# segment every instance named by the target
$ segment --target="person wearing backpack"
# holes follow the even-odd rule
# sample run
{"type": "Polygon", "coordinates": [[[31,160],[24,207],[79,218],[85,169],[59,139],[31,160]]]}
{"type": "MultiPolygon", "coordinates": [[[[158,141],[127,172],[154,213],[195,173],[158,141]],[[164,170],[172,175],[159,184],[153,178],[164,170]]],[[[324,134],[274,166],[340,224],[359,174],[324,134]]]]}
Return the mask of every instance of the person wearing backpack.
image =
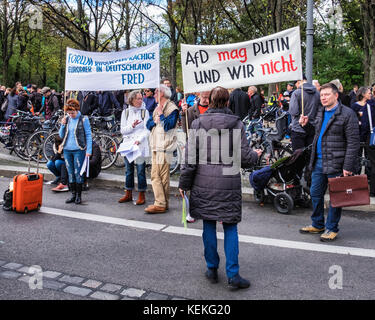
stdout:
{"type": "Polygon", "coordinates": [[[127,146],[135,144],[140,148],[141,156],[130,163],[126,156],[124,158],[126,166],[125,181],[125,194],[118,202],[120,203],[132,201],[132,191],[134,188],[134,167],[137,167],[138,188],[139,194],[136,205],[141,205],[145,203],[145,192],[147,188],[147,183],[145,169],[146,164],[144,159],[149,156],[149,147],[148,143],[149,131],[146,126],[146,124],[149,118],[149,113],[144,104],[141,91],[137,91],[130,92],[128,99],[129,103],[129,107],[122,112],[121,121],[121,132],[123,136],[123,142],[122,146],[127,145],[127,146]]]}
{"type": "Polygon", "coordinates": [[[58,99],[55,94],[54,95],[49,87],[44,87],[41,91],[42,94],[45,98],[45,103],[44,107],[42,111],[45,111],[45,119],[47,120],[51,119],[52,116],[56,111],[60,109],[60,107],[58,99]]]}

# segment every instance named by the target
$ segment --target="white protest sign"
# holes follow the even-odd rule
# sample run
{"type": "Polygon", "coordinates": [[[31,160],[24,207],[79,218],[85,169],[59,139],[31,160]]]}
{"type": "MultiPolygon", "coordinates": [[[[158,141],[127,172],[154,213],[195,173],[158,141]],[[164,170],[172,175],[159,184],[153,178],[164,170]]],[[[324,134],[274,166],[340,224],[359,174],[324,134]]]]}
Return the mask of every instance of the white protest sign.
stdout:
{"type": "Polygon", "coordinates": [[[155,88],[159,86],[160,71],[159,44],[156,43],[151,45],[139,48],[117,52],[90,52],[67,48],[66,65],[65,90],[103,91],[146,88],[155,88]]]}
{"type": "Polygon", "coordinates": [[[188,93],[195,92],[207,91],[217,86],[221,86],[227,88],[236,88],[245,86],[281,82],[302,79],[302,63],[301,54],[300,31],[298,26],[266,37],[245,42],[212,46],[206,45],[191,45],[181,44],[181,59],[183,75],[184,92],[188,93]]]}

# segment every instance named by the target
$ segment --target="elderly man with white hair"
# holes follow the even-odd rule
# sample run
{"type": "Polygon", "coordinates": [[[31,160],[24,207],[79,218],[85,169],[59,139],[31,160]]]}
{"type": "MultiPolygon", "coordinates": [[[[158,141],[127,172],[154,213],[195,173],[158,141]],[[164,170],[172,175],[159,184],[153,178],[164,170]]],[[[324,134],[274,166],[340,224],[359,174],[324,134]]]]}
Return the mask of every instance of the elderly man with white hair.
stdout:
{"type": "Polygon", "coordinates": [[[170,100],[171,96],[171,91],[166,85],[160,85],[160,87],[155,90],[155,98],[158,104],[153,113],[153,116],[147,122],[146,126],[151,131],[150,136],[150,145],[152,157],[151,182],[155,199],[154,205],[148,206],[144,211],[149,214],[164,213],[168,210],[170,176],[169,172],[170,168],[170,162],[171,156],[177,145],[177,134],[176,136],[178,115],[179,115],[177,106],[170,100]]]}

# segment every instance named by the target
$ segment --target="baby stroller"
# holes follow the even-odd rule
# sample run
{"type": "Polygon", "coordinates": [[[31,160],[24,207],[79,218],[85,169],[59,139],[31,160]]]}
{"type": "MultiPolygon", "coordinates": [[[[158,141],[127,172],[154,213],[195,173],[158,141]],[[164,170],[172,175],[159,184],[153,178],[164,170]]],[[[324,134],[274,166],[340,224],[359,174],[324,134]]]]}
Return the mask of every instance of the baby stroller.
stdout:
{"type": "Polygon", "coordinates": [[[303,187],[300,182],[301,177],[298,176],[297,172],[301,172],[306,162],[306,155],[308,148],[295,150],[292,155],[280,159],[271,166],[267,166],[250,174],[250,183],[254,189],[254,193],[255,199],[259,204],[263,205],[267,199],[271,199],[278,212],[282,214],[290,214],[292,211],[295,205],[305,208],[311,207],[311,201],[308,189],[303,187]]]}

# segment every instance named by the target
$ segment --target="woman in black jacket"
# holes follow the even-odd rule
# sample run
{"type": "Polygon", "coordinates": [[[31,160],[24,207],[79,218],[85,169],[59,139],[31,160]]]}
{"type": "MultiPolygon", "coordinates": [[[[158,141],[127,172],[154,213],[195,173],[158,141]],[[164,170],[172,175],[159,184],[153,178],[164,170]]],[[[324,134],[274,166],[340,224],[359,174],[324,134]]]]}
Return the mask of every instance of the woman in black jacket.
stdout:
{"type": "Polygon", "coordinates": [[[29,98],[27,92],[23,90],[20,90],[18,94],[18,101],[17,106],[18,110],[24,111],[25,112],[29,112],[30,110],[29,105],[28,107],[28,102],[29,98]]]}
{"type": "Polygon", "coordinates": [[[204,253],[207,266],[206,277],[213,283],[218,282],[217,270],[219,266],[219,257],[217,252],[216,221],[222,222],[224,230],[224,244],[226,259],[226,271],[229,286],[236,288],[246,288],[250,286],[250,282],[239,275],[238,253],[238,240],[237,223],[241,221],[242,207],[242,201],[240,167],[249,167],[255,164],[262,150],[252,151],[246,139],[245,130],[240,118],[234,115],[228,108],[229,94],[227,90],[221,87],[216,87],[210,92],[209,109],[192,122],[191,129],[185,152],[185,163],[182,167],[179,185],[181,196],[190,189],[190,213],[193,218],[203,219],[203,231],[204,253]]]}

